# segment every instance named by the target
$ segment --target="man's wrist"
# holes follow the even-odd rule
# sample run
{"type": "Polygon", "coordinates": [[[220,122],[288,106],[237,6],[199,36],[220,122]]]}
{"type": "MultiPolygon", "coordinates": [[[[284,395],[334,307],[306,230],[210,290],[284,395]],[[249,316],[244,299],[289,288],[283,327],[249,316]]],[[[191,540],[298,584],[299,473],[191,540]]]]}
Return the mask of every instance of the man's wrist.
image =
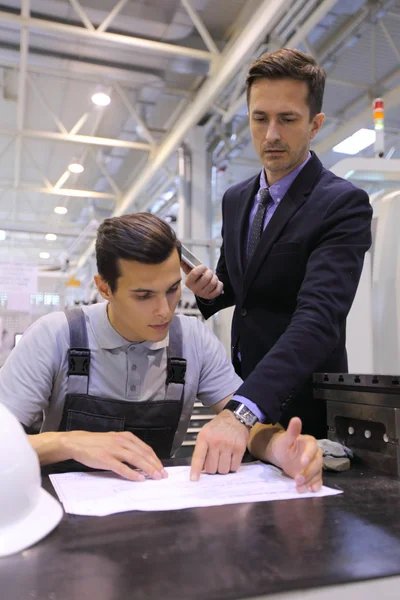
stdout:
{"type": "Polygon", "coordinates": [[[223,411],[223,414],[229,419],[231,419],[239,425],[246,429],[249,435],[251,430],[252,426],[247,424],[241,419],[239,419],[237,415],[232,411],[225,407],[223,411]]]}
{"type": "Polygon", "coordinates": [[[247,398],[238,394],[234,394],[232,398],[232,400],[233,400],[240,403],[244,405],[256,416],[258,421],[262,423],[266,420],[266,417],[260,408],[254,402],[247,398]]]}
{"type": "Polygon", "coordinates": [[[38,456],[41,466],[48,465],[57,462],[63,461],[71,458],[71,450],[68,445],[69,437],[68,432],[46,432],[41,434],[28,435],[28,440],[38,456]]]}
{"type": "Polygon", "coordinates": [[[196,294],[196,299],[202,304],[206,306],[215,304],[215,298],[213,299],[209,299],[203,298],[197,295],[196,294]]]}
{"type": "Polygon", "coordinates": [[[283,428],[278,430],[274,431],[267,445],[265,455],[265,461],[274,465],[282,469],[281,461],[279,461],[274,452],[274,445],[277,443],[278,439],[285,431],[283,428]]]}
{"type": "Polygon", "coordinates": [[[285,431],[280,424],[264,424],[258,423],[251,429],[248,445],[249,452],[255,457],[265,462],[269,462],[278,466],[274,451],[279,435],[285,431]]]}
{"type": "Polygon", "coordinates": [[[254,426],[258,421],[257,416],[242,403],[233,398],[225,405],[224,409],[228,411],[232,412],[236,419],[244,425],[250,428],[254,426]]]}

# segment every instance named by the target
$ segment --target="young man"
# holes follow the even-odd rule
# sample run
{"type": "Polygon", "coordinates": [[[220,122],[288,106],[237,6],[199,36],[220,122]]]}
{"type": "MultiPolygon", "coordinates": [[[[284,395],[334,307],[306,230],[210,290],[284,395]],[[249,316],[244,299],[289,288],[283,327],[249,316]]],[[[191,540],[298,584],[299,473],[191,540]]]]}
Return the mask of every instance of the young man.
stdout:
{"type": "Polygon", "coordinates": [[[195,268],[189,273],[185,283],[199,298],[198,305],[204,316],[209,317],[225,307],[235,305],[232,329],[232,357],[236,370],[245,381],[236,394],[237,410],[246,413],[249,419],[286,425],[294,414],[301,418],[305,432],[320,437],[326,437],[326,412],[323,403],[313,402],[312,377],[313,372],[347,372],[347,361],[345,345],[346,319],[354,298],[363,266],[364,255],[371,243],[371,210],[367,193],[325,169],[315,154],[310,151],[310,143],[321,127],[325,116],[321,111],[326,74],[312,57],[296,50],[284,49],[264,55],[251,65],[246,81],[249,117],[253,144],[262,165],[261,173],[228,189],[222,201],[223,227],[223,243],[215,274],[203,265],[195,268]]]}
{"type": "MultiPolygon", "coordinates": [[[[196,397],[207,406],[212,406],[218,416],[203,428],[199,435],[192,463],[191,479],[197,480],[203,468],[209,473],[237,471],[249,440],[250,428],[244,426],[231,411],[223,409],[242,382],[235,373],[220,342],[199,319],[173,315],[181,294],[180,244],[170,226],[152,214],[138,213],[105,220],[99,228],[96,244],[98,274],[94,278],[100,294],[107,302],[72,311],[52,313],[36,321],[26,332],[0,372],[0,399],[27,429],[43,415],[41,433],[28,437],[42,465],[72,459],[90,467],[110,470],[131,480],[143,480],[143,475],[130,467],[137,467],[155,479],[167,476],[160,459],[171,456],[183,441],[196,397]],[[206,435],[207,448],[202,441],[206,435]]],[[[264,427],[254,430],[249,446],[256,457],[273,462],[295,478],[299,491],[320,489],[321,483],[321,454],[313,438],[301,435],[301,422],[294,418],[286,433],[264,427]]]]}

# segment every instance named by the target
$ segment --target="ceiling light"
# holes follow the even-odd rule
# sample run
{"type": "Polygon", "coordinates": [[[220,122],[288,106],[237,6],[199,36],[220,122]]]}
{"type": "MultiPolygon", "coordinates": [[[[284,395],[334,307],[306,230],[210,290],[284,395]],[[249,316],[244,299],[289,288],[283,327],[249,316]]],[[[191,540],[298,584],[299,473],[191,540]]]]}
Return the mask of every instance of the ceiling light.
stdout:
{"type": "Polygon", "coordinates": [[[69,210],[65,207],[61,206],[57,206],[54,208],[54,212],[61,215],[66,214],[68,211],[69,210]]]}
{"type": "Polygon", "coordinates": [[[104,92],[97,92],[92,95],[91,99],[92,101],[95,105],[104,107],[110,104],[111,100],[110,96],[104,92]]]}
{"type": "Polygon", "coordinates": [[[68,169],[71,173],[75,173],[76,174],[82,173],[84,170],[84,166],[79,163],[74,163],[74,162],[70,164],[69,163],[68,169]]]}
{"type": "Polygon", "coordinates": [[[57,235],[52,233],[49,233],[45,235],[46,240],[51,241],[55,241],[57,239],[57,235]]]}
{"type": "Polygon", "coordinates": [[[174,197],[175,193],[173,190],[169,190],[161,195],[161,198],[166,201],[168,201],[172,199],[174,197]]]}
{"type": "Polygon", "coordinates": [[[352,155],[354,155],[358,153],[362,150],[371,145],[375,142],[376,136],[376,132],[373,130],[362,128],[352,135],[341,142],[337,145],[333,147],[333,151],[336,152],[352,155]]]}
{"type": "Polygon", "coordinates": [[[6,232],[4,230],[0,230],[0,241],[4,241],[6,238],[6,232]]]}
{"type": "Polygon", "coordinates": [[[40,252],[39,257],[43,259],[46,259],[50,258],[50,254],[47,252],[40,252]]]}

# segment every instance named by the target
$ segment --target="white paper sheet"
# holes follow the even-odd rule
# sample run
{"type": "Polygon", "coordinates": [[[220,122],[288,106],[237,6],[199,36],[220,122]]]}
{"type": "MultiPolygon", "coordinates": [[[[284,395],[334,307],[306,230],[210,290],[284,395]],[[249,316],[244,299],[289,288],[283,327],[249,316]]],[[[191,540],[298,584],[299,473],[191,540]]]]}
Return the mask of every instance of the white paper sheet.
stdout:
{"type": "Polygon", "coordinates": [[[190,467],[166,467],[169,478],[158,481],[147,479],[143,482],[130,482],[110,472],[97,472],[87,473],[79,472],[49,475],[65,511],[72,514],[102,516],[125,511],[136,510],[148,511],[169,510],[240,503],[327,496],[342,493],[324,486],[318,493],[299,494],[296,490],[294,481],[275,467],[257,462],[242,465],[237,473],[225,475],[212,475],[202,474],[199,482],[191,482],[189,478],[190,467]]]}

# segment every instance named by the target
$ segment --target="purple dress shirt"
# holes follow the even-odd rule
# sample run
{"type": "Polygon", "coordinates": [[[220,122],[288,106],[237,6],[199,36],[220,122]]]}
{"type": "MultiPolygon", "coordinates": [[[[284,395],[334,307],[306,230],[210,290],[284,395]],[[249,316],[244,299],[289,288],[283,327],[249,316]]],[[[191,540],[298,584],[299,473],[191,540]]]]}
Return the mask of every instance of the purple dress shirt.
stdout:
{"type": "MultiPolygon", "coordinates": [[[[311,158],[310,152],[304,162],[298,167],[268,188],[273,202],[267,209],[264,218],[263,231],[271,219],[279,203],[287,192],[297,176],[311,158]]],[[[247,398],[239,395],[234,395],[232,399],[244,404],[257,416],[260,422],[265,421],[266,417],[257,405],[247,398]]],[[[258,208],[259,200],[259,190],[254,199],[254,203],[249,216],[249,221],[246,242],[246,254],[248,245],[251,226],[258,208]]],[[[260,189],[268,187],[266,176],[263,168],[260,175],[260,189]]],[[[238,357],[240,361],[240,352],[238,352],[238,357]]]]}

